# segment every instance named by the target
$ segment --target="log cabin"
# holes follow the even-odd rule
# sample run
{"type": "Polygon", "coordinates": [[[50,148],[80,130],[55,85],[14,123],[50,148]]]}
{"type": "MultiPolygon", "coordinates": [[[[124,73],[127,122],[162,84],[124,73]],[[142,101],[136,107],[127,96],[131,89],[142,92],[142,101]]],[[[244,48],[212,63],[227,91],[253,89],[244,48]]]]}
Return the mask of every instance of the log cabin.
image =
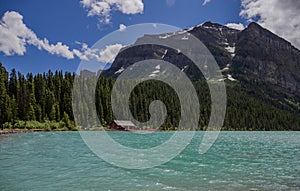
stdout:
{"type": "Polygon", "coordinates": [[[130,121],[120,120],[115,120],[110,124],[109,128],[110,130],[123,131],[127,131],[134,130],[136,128],[134,124],[130,121]]]}

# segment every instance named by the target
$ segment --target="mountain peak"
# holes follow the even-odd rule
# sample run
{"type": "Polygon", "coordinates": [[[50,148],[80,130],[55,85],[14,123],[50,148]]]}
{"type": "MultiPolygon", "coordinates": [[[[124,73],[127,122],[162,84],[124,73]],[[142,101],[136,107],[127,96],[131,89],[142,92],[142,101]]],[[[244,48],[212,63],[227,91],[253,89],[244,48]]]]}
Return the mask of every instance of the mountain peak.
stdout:
{"type": "Polygon", "coordinates": [[[212,27],[219,28],[226,27],[220,24],[209,21],[206,22],[201,25],[204,27],[212,27]]]}
{"type": "Polygon", "coordinates": [[[255,39],[258,38],[262,38],[260,37],[265,36],[271,39],[276,39],[282,43],[288,45],[288,46],[292,44],[283,38],[279,36],[274,33],[263,27],[257,23],[255,22],[251,22],[248,26],[243,32],[251,36],[251,38],[255,39]]]}
{"type": "Polygon", "coordinates": [[[264,28],[262,26],[255,22],[251,22],[246,29],[247,30],[261,31],[265,31],[266,32],[271,33],[271,32],[264,28]]]}
{"type": "Polygon", "coordinates": [[[258,23],[254,22],[251,22],[248,26],[248,28],[258,28],[262,29],[264,27],[261,27],[258,23]]]}
{"type": "MultiPolygon", "coordinates": [[[[232,74],[236,79],[247,82],[254,81],[269,85],[276,92],[293,97],[296,96],[300,97],[300,79],[299,75],[300,57],[300,51],[296,49],[287,41],[254,22],[250,23],[246,29],[241,31],[224,26],[220,24],[209,21],[204,23],[184,30],[177,33],[156,35],[154,38],[166,39],[178,35],[189,36],[185,33],[189,32],[198,39],[207,47],[214,57],[220,67],[224,69],[224,74],[232,74]]],[[[196,80],[201,79],[201,74],[184,60],[184,55],[180,54],[180,51],[176,51],[157,46],[145,46],[128,49],[117,56],[111,68],[103,73],[113,77],[119,75],[121,70],[123,70],[134,63],[146,59],[162,59],[171,63],[176,63],[176,66],[184,70],[191,79],[196,80]]],[[[182,38],[171,38],[179,42],[186,39],[186,37],[182,38]]],[[[144,36],[138,40],[145,40],[150,36],[144,36]]]]}

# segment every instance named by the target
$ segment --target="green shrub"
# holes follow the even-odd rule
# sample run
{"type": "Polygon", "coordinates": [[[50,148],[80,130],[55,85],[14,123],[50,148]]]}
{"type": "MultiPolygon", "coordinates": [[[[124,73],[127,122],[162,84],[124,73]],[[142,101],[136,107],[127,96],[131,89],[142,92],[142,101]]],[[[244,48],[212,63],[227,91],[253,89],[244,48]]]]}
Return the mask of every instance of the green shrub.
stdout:
{"type": "Polygon", "coordinates": [[[13,124],[12,126],[11,122],[7,122],[3,124],[3,128],[6,129],[12,129],[13,128],[13,124]]]}
{"type": "Polygon", "coordinates": [[[13,128],[18,129],[25,129],[26,127],[25,126],[25,122],[23,121],[18,121],[20,120],[16,121],[13,125],[13,128]]]}

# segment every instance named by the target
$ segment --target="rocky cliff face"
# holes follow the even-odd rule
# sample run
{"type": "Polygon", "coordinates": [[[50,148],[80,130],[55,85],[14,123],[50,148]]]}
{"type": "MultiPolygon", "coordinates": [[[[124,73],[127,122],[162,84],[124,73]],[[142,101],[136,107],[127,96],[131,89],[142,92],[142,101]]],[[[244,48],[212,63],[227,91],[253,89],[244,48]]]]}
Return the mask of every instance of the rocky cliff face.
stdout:
{"type": "Polygon", "coordinates": [[[278,91],[284,92],[288,94],[293,94],[300,95],[300,52],[287,41],[279,37],[255,23],[251,23],[245,30],[239,33],[236,43],[236,55],[234,58],[232,67],[236,76],[245,80],[255,79],[266,83],[270,85],[278,91]]]}
{"type": "MultiPolygon", "coordinates": [[[[277,92],[294,97],[300,97],[300,51],[294,47],[290,43],[267,30],[255,23],[251,23],[245,30],[241,31],[233,29],[215,23],[207,22],[206,23],[181,31],[180,34],[190,33],[202,41],[214,56],[224,75],[227,79],[233,81],[235,79],[239,82],[253,81],[265,84],[277,92]]],[[[149,59],[161,59],[173,63],[188,75],[192,80],[196,80],[200,79],[202,75],[187,57],[178,51],[165,47],[153,45],[144,45],[140,46],[134,46],[123,51],[117,56],[110,69],[102,73],[107,76],[117,77],[124,69],[138,61],[149,59]]],[[[174,36],[179,35],[179,33],[176,33],[168,36],[174,36]]],[[[161,36],[157,35],[152,38],[160,38],[161,36]]]]}
{"type": "Polygon", "coordinates": [[[240,31],[223,26],[215,23],[207,22],[205,23],[197,26],[193,28],[194,29],[189,32],[192,34],[203,42],[214,56],[217,62],[221,68],[225,68],[227,66],[232,64],[232,59],[235,55],[235,49],[237,38],[238,35],[240,31]]]}
{"type": "Polygon", "coordinates": [[[166,47],[155,45],[145,45],[135,46],[141,41],[147,38],[160,39],[161,41],[169,39],[176,40],[181,40],[189,36],[186,34],[190,33],[203,42],[213,55],[220,67],[221,68],[228,68],[232,63],[232,58],[234,57],[235,43],[237,39],[237,36],[240,31],[233,29],[215,23],[207,22],[206,23],[189,28],[174,34],[174,33],[158,35],[147,35],[140,39],[139,38],[133,47],[127,47],[126,51],[121,51],[116,58],[114,62],[109,70],[103,72],[102,74],[106,76],[116,77],[125,69],[129,66],[139,61],[150,59],[159,59],[167,61],[174,64],[189,76],[193,80],[200,80],[203,76],[202,74],[192,62],[183,54],[179,51],[166,47]],[[183,38],[176,38],[181,35],[183,38]]]}

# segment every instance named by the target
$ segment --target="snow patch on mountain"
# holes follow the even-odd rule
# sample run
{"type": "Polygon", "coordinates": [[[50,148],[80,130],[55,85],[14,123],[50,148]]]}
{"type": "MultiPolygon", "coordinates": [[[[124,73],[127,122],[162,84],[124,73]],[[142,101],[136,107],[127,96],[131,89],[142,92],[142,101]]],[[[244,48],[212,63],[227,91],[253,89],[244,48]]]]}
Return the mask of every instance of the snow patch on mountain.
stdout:
{"type": "Polygon", "coordinates": [[[114,73],[117,74],[122,73],[125,69],[122,67],[117,71],[114,73]]]}
{"type": "Polygon", "coordinates": [[[234,57],[235,55],[235,49],[236,49],[235,45],[233,46],[229,46],[229,45],[225,47],[225,50],[230,53],[231,53],[231,57],[234,57]]]}
{"type": "Polygon", "coordinates": [[[228,80],[233,81],[238,81],[231,76],[233,75],[228,74],[227,77],[228,80]]]}
{"type": "Polygon", "coordinates": [[[161,66],[159,65],[158,64],[155,68],[155,69],[152,73],[147,76],[151,77],[155,77],[159,75],[158,74],[160,73],[161,66]]]}
{"type": "Polygon", "coordinates": [[[164,36],[159,36],[160,39],[166,39],[172,36],[172,35],[167,34],[164,36]]]}
{"type": "Polygon", "coordinates": [[[226,67],[221,70],[221,72],[224,72],[229,70],[230,68],[230,64],[227,64],[226,67]]]}
{"type": "Polygon", "coordinates": [[[184,31],[179,31],[178,33],[179,35],[184,34],[189,31],[185,30],[182,30],[184,31]]]}
{"type": "Polygon", "coordinates": [[[194,30],[195,27],[190,27],[190,28],[177,32],[177,34],[180,34],[178,35],[184,34],[193,30],[194,30]]]}
{"type": "Polygon", "coordinates": [[[185,36],[180,39],[184,40],[188,40],[190,39],[186,36],[185,36]]]}
{"type": "Polygon", "coordinates": [[[182,72],[186,70],[188,67],[188,65],[184,66],[181,70],[182,72]]]}
{"type": "Polygon", "coordinates": [[[159,76],[157,74],[153,74],[153,73],[148,76],[150,77],[154,77],[159,76]]]}
{"type": "Polygon", "coordinates": [[[160,70],[156,70],[152,72],[152,74],[156,74],[160,73],[160,70]]]}
{"type": "MultiPolygon", "coordinates": [[[[164,58],[168,52],[167,48],[164,52],[164,53],[161,58],[164,59],[164,58]]],[[[159,66],[160,68],[160,65],[159,66]]]]}
{"type": "Polygon", "coordinates": [[[191,27],[187,29],[187,31],[191,31],[194,30],[195,27],[191,27]]]}

